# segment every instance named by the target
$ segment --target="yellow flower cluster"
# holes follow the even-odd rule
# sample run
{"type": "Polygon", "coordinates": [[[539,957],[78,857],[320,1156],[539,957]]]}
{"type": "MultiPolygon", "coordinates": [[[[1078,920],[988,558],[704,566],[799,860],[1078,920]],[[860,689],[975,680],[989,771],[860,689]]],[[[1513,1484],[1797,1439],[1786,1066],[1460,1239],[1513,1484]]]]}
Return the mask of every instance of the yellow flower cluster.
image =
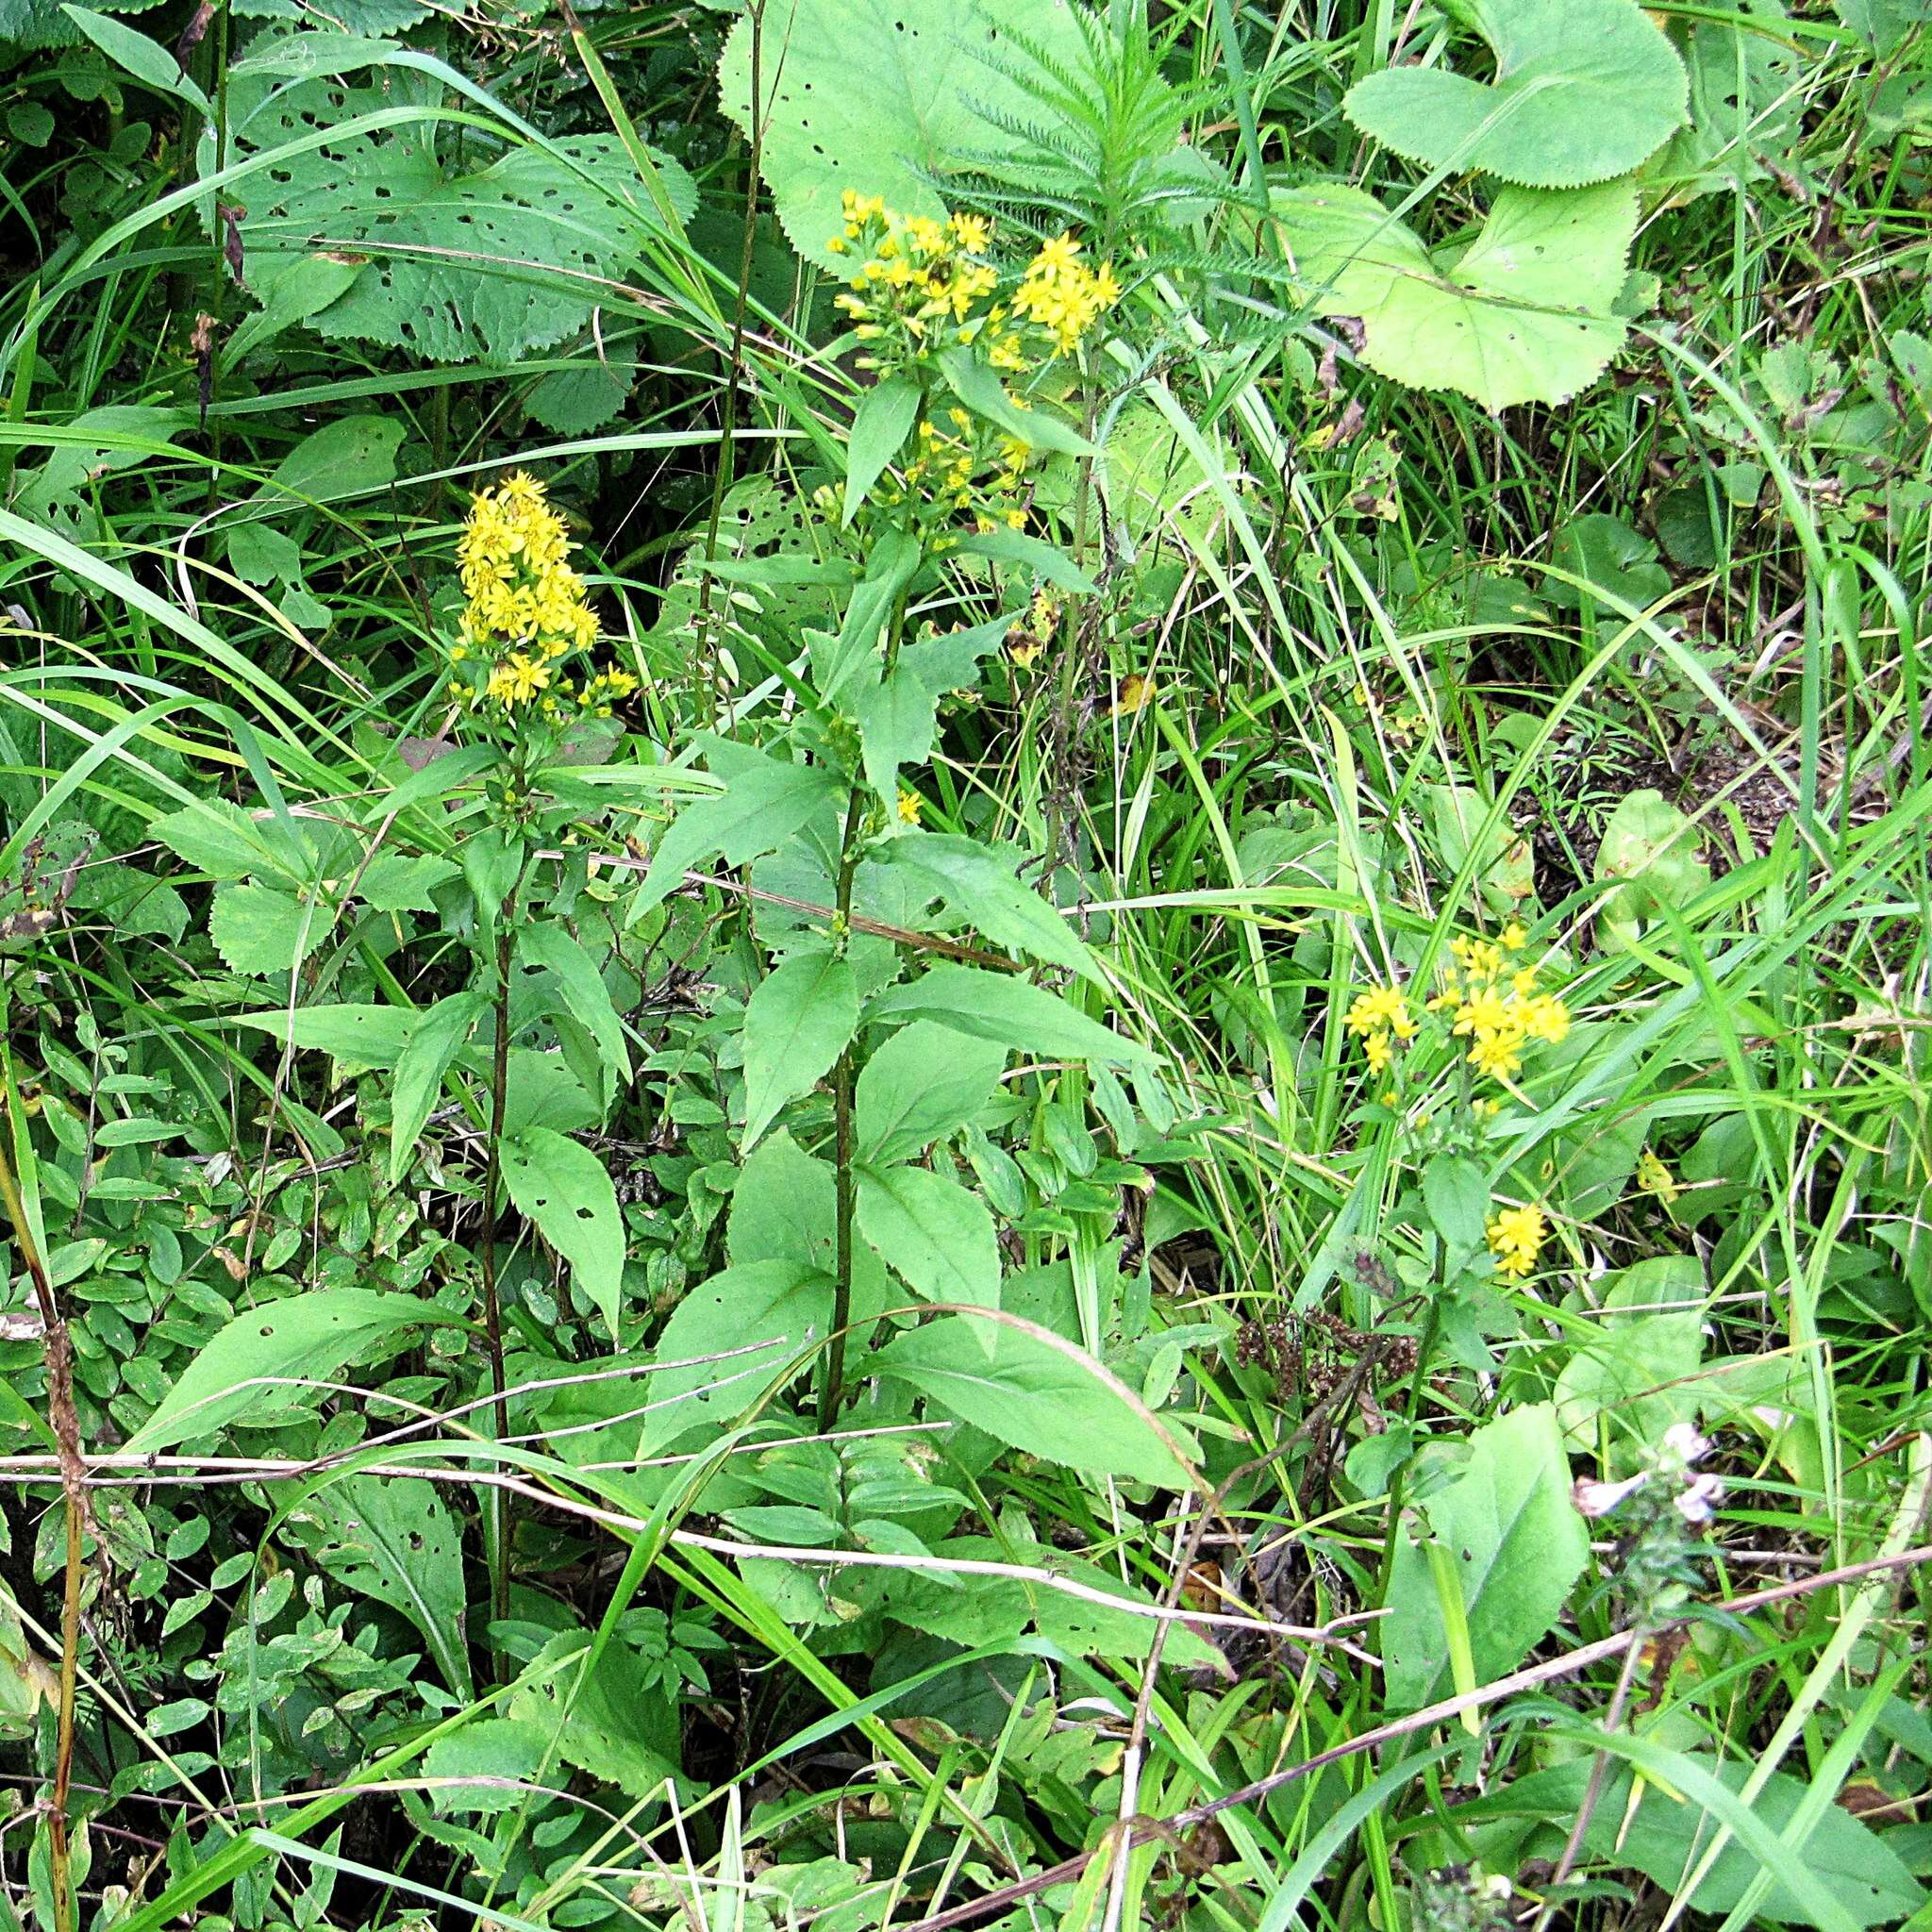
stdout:
{"type": "Polygon", "coordinates": [[[1043,244],[1026,266],[1009,303],[997,302],[1000,272],[986,258],[992,243],[991,225],[983,216],[955,212],[942,219],[898,213],[878,197],[846,192],[842,204],[842,231],[827,244],[834,253],[863,258],[835,305],[854,323],[854,335],[870,348],[860,366],[895,369],[911,364],[953,343],[981,345],[991,368],[1008,374],[1026,374],[1043,358],[1067,357],[1123,292],[1109,263],[1091,269],[1081,259],[1082,243],[1066,232],[1043,244]]]}
{"type": "Polygon", "coordinates": [[[1082,243],[1065,232],[1044,243],[1028,266],[1011,303],[1012,313],[1034,323],[1053,335],[1057,354],[1071,355],[1091,325],[1120,299],[1121,290],[1109,263],[1091,270],[1081,260],[1082,243]]]}
{"type": "Polygon", "coordinates": [[[1502,1208],[1487,1223],[1487,1242],[1496,1260],[1499,1274],[1520,1280],[1532,1273],[1545,1238],[1546,1224],[1542,1211],[1534,1206],[1502,1208]]]}
{"type": "Polygon", "coordinates": [[[1362,1040],[1371,1072],[1380,1074],[1392,1058],[1394,1041],[1406,1041],[1415,1037],[1418,1027],[1406,995],[1396,987],[1376,987],[1357,995],[1344,1018],[1345,1026],[1362,1040]]]}
{"type": "Polygon", "coordinates": [[[572,546],[563,520],[548,504],[542,483],[520,471],[474,496],[458,548],[459,578],[466,599],[450,656],[453,664],[475,666],[474,676],[459,676],[455,688],[468,704],[491,703],[508,714],[533,709],[551,721],[562,718],[568,700],[575,710],[608,717],[614,703],[636,689],[636,677],[614,668],[600,672],[578,688],[556,668],[558,660],[595,642],[599,626],[581,580],[569,562],[572,546]]]}
{"type": "Polygon", "coordinates": [[[1442,991],[1428,1003],[1431,1010],[1446,1010],[1452,1015],[1452,1035],[1469,1041],[1468,1062],[1482,1074],[1506,1082],[1521,1071],[1523,1051],[1531,1041],[1558,1043],[1567,1036],[1570,1024],[1569,1009],[1560,998],[1538,991],[1538,975],[1534,966],[1518,966],[1514,959],[1527,938],[1520,924],[1510,924],[1495,941],[1457,939],[1450,947],[1458,970],[1450,972],[1442,991]]]}

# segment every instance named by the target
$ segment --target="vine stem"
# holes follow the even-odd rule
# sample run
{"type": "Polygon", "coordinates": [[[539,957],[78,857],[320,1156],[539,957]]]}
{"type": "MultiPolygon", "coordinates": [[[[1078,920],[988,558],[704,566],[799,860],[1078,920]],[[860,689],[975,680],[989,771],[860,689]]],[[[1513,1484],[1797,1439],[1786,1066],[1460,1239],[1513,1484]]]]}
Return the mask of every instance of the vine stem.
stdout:
{"type": "MultiPolygon", "coordinates": [[[[852,1042],[846,1042],[834,1068],[835,1141],[835,1283],[828,1352],[819,1400],[818,1422],[822,1433],[834,1425],[842,1394],[853,1271],[854,1165],[853,1105],[854,1069],[852,1042]]],[[[842,953],[847,940],[864,805],[864,793],[855,785],[850,798],[843,831],[835,906],[835,944],[842,953]]]]}
{"type": "Polygon", "coordinates": [[[0,1198],[33,1285],[42,1326],[43,1353],[47,1371],[49,1417],[56,1440],[65,1518],[65,1549],[55,1772],[49,1806],[49,1866],[55,1932],[75,1932],[76,1924],[68,1824],[75,1728],[87,1476],[74,1401],[72,1341],[31,1227],[4,1145],[0,1143],[0,1198]]]}

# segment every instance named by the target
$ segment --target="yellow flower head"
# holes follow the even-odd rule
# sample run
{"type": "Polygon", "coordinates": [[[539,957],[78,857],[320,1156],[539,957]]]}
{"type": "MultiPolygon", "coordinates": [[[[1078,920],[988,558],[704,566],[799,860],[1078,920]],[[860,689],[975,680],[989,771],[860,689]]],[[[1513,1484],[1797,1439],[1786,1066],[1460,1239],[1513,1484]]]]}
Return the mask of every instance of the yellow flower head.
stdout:
{"type": "Polygon", "coordinates": [[[1344,1017],[1344,1025],[1362,1038],[1385,1028],[1404,1040],[1413,1035],[1416,1026],[1407,998],[1399,988],[1390,986],[1373,988],[1357,995],[1344,1017]]]}
{"type": "Polygon", "coordinates": [[[908,789],[902,789],[897,795],[896,808],[897,817],[901,822],[909,825],[916,825],[920,823],[923,809],[923,801],[918,794],[908,789]]]}
{"type": "Polygon", "coordinates": [[[1667,1164],[1653,1151],[1646,1148],[1640,1157],[1636,1170],[1636,1182],[1641,1191],[1655,1195],[1665,1208],[1673,1206],[1683,1191],[1681,1184],[1675,1179],[1667,1164]]]}
{"type": "Polygon", "coordinates": [[[1489,1248],[1496,1259],[1499,1274],[1521,1280],[1533,1272],[1547,1228],[1541,1210],[1534,1206],[1501,1208],[1489,1222],[1486,1232],[1489,1248]]]}

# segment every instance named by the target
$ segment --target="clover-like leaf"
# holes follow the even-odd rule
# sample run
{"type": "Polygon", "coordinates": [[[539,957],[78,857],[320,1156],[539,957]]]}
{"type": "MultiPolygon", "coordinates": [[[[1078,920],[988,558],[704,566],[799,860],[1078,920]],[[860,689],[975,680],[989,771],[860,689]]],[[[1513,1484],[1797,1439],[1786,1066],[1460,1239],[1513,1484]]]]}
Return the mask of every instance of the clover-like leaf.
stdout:
{"type": "Polygon", "coordinates": [[[1080,64],[1085,43],[1062,0],[770,0],[759,20],[741,17],[727,42],[719,73],[721,105],[741,129],[752,129],[752,37],[760,35],[758,125],[762,125],[761,164],[787,235],[802,256],[830,269],[841,263],[825,243],[841,231],[842,192],[880,195],[906,213],[942,214],[945,205],[931,177],[959,169],[962,156],[985,142],[999,121],[1038,119],[1039,108],[1006,61],[1029,69],[1032,62],[1009,38],[1016,28],[1032,47],[1072,68],[1080,64]]]}
{"type": "Polygon", "coordinates": [[[1504,189],[1475,240],[1457,256],[1453,248],[1431,252],[1419,237],[1363,191],[1327,184],[1277,194],[1274,207],[1296,259],[1324,313],[1359,316],[1364,331],[1363,358],[1377,372],[1414,388],[1458,390],[1492,411],[1526,401],[1564,401],[1601,374],[1624,341],[1627,323],[1614,311],[1639,212],[1635,188],[1626,178],[1576,192],[1504,189]]]}
{"type": "Polygon", "coordinates": [[[1370,75],[1349,91],[1343,108],[1357,128],[1388,148],[1428,168],[1486,171],[1517,185],[1558,189],[1605,181],[1631,171],[1665,142],[1685,121],[1689,81],[1672,42],[1633,0],[1461,0],[1454,10],[1489,42],[1494,56],[1494,80],[1487,85],[1440,67],[1401,67],[1370,75]]]}

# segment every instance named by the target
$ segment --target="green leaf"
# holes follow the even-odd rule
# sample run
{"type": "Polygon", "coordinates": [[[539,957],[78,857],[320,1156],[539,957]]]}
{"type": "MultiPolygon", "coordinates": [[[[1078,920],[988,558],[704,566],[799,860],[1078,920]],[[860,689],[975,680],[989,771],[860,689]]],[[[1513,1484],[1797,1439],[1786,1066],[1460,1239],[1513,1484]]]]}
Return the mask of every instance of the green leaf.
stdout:
{"type": "Polygon", "coordinates": [[[1493,411],[1525,401],[1562,402],[1599,375],[1624,341],[1628,324],[1614,311],[1639,212],[1635,189],[1627,179],[1571,192],[1506,188],[1468,249],[1431,252],[1415,233],[1362,191],[1334,183],[1285,192],[1274,199],[1282,227],[1323,314],[1358,316],[1364,330],[1363,358],[1378,372],[1412,388],[1457,390],[1493,411]]]}
{"type": "Polygon", "coordinates": [[[693,1365],[669,1368],[650,1377],[651,1409],[644,1419],[641,1453],[651,1454],[702,1421],[721,1427],[752,1405],[808,1338],[823,1340],[829,1331],[834,1294],[833,1277],[819,1268],[794,1259],[766,1259],[736,1264],[690,1290],[671,1316],[654,1352],[658,1361],[693,1365]]]}
{"type": "Polygon", "coordinates": [[[1107,1029],[1058,997],[1017,977],[983,969],[950,963],[934,966],[914,981],[887,989],[871,1002],[864,1016],[867,1022],[927,1019],[965,1034],[1049,1058],[1148,1066],[1153,1058],[1144,1047],[1107,1029]]]}
{"type": "Polygon", "coordinates": [[[847,470],[843,504],[843,523],[848,525],[880,475],[900,450],[918,415],[921,391],[908,378],[894,375],[883,378],[865,391],[855,415],[847,444],[847,470]]]}
{"type": "MultiPolygon", "coordinates": [[[[271,64],[244,66],[229,78],[225,122],[230,163],[263,158],[310,134],[385,110],[421,108],[421,118],[286,154],[250,176],[239,227],[250,290],[273,307],[283,276],[302,274],[319,250],[364,261],[345,290],[306,319],[324,337],[375,341],[430,362],[506,364],[587,330],[612,280],[630,273],[662,225],[633,186],[636,177],[616,135],[572,136],[541,147],[438,122],[442,79],[390,61],[358,85],[325,73],[291,81],[271,64]]],[[[683,169],[666,158],[658,165],[683,213],[695,207],[695,188],[683,169]]]]}
{"type": "Polygon", "coordinates": [[[340,1072],[354,1069],[388,1070],[396,1066],[417,1015],[408,1008],[332,1003],[234,1016],[235,1024],[264,1031],[282,1044],[327,1053],[337,1060],[340,1072]]]}
{"type": "MultiPolygon", "coordinates": [[[[869,1360],[868,1371],[903,1380],[953,1413],[1008,1445],[1056,1463],[1180,1490],[1196,1480],[1169,1448],[1141,1403],[1107,1369],[1074,1344],[1037,1325],[991,1316],[951,1314],[903,1334],[869,1360]]],[[[1166,1424],[1184,1457],[1197,1457],[1198,1450],[1184,1431],[1166,1424]]]]}
{"type": "Polygon", "coordinates": [[[1483,1246],[1490,1194],[1482,1169],[1468,1156],[1441,1154],[1430,1160],[1423,1174],[1423,1195],[1434,1226],[1452,1253],[1465,1257],[1483,1246]]]}
{"type": "Polygon", "coordinates": [[[379,852],[371,858],[355,882],[355,899],[374,911],[395,914],[407,911],[433,912],[437,910],[434,891],[458,875],[458,868],[448,860],[432,857],[379,852]]]}
{"type": "Polygon", "coordinates": [[[208,936],[225,962],[235,972],[257,975],[293,973],[331,928],[334,915],[330,908],[302,899],[270,885],[224,883],[217,889],[210,908],[208,936]]]}
{"type": "Polygon", "coordinates": [[[687,872],[716,856],[734,868],[775,849],[806,824],[815,811],[838,791],[838,779],[822,767],[799,765],[762,757],[731,773],[726,791],[687,805],[664,834],[626,915],[630,924],[679,888],[687,872]]]}
{"type": "Polygon", "coordinates": [[[1487,86],[1439,67],[1399,67],[1363,78],[1345,96],[1344,110],[1361,132],[1424,168],[1491,173],[1513,184],[1541,188],[1574,188],[1628,173],[1662,145],[1686,120],[1688,76],[1668,38],[1633,0],[1464,0],[1454,9],[1489,42],[1494,56],[1494,81],[1487,86]]]}
{"type": "Polygon", "coordinates": [[[952,1177],[919,1166],[900,1165],[858,1171],[856,1219],[860,1234],[917,1293],[935,1301],[998,1307],[1001,1273],[997,1233],[991,1215],[981,1199],[952,1177]]]}
{"type": "Polygon", "coordinates": [[[1038,118],[1039,105],[1014,76],[993,62],[1020,57],[1008,30],[1016,29],[1065,67],[1083,64],[1085,43],[1068,11],[1028,0],[770,0],[758,20],[741,16],[726,44],[719,72],[720,106],[743,132],[760,135],[761,167],[787,235],[801,255],[829,271],[851,273],[851,263],[825,245],[842,232],[841,193],[880,194],[894,209],[938,217],[947,212],[941,178],[964,166],[962,157],[990,139],[1000,117],[1038,118]],[[753,35],[761,28],[760,102],[752,101],[753,35]]]}
{"type": "Polygon", "coordinates": [[[145,86],[167,96],[188,100],[204,113],[211,111],[207,95],[183,71],[167,49],[120,21],[70,3],[60,8],[93,44],[145,86]]]}
{"type": "MultiPolygon", "coordinates": [[[[1589,1558],[1588,1533],[1572,1501],[1570,1475],[1553,1407],[1546,1404],[1520,1408],[1474,1432],[1462,1474],[1420,1507],[1429,1533],[1446,1547],[1459,1579],[1477,1682],[1490,1682],[1511,1672],[1557,1620],[1589,1558]]],[[[1428,1559],[1412,1525],[1406,1523],[1394,1551],[1383,1632],[1387,1701],[1392,1712],[1416,1708],[1450,1694],[1449,1641],[1428,1559]]]]}
{"type": "Polygon", "coordinates": [[[1011,623],[1005,616],[985,625],[903,645],[893,668],[875,684],[855,694],[851,708],[860,730],[867,780],[886,798],[896,795],[899,767],[924,763],[934,743],[938,702],[947,691],[977,685],[979,660],[1001,646],[1011,623]]]}
{"type": "MultiPolygon", "coordinates": [[[[1641,608],[1670,590],[1670,575],[1657,561],[1657,546],[1618,516],[1595,512],[1566,519],[1554,533],[1551,548],[1551,564],[1641,608]]],[[[1552,603],[1566,608],[1578,608],[1583,593],[1553,574],[1545,577],[1541,593],[1552,603]]]]}
{"type": "Polygon", "coordinates": [[[1607,1435],[1619,1468],[1627,1472],[1638,1447],[1656,1442],[1673,1423],[1695,1421],[1702,1393],[1697,1374],[1704,1349],[1703,1329],[1707,1291],[1702,1263],[1693,1257],[1665,1255],[1636,1263],[1603,1283],[1601,1325],[1575,1330],[1574,1351],[1559,1375],[1555,1391],[1559,1419],[1568,1438],[1586,1454],[1597,1451],[1600,1434],[1607,1435]]]}
{"type": "Polygon", "coordinates": [[[530,1801],[530,1788],[540,1781],[553,1756],[548,1733],[537,1724],[498,1717],[471,1718],[454,1732],[436,1738],[424,1755],[424,1773],[433,1782],[428,1796],[438,1814],[494,1814],[524,1808],[530,1801]]]}
{"type": "Polygon", "coordinates": [[[963,531],[953,541],[955,553],[1019,565],[1032,572],[1041,581],[1078,594],[1092,594],[1098,590],[1092,578],[1058,546],[1024,532],[997,525],[989,531],[963,531]]]}
{"type": "Polygon", "coordinates": [[[318,1524],[325,1540],[314,1554],[319,1564],[344,1588],[395,1608],[419,1631],[447,1685],[466,1699],[474,1692],[464,1632],[467,1599],[459,1529],[429,1480],[358,1473],[330,1483],[302,1503],[299,1514],[318,1524]]]}
{"type": "Polygon", "coordinates": [[[856,1082],[856,1145],[858,1160],[874,1165],[913,1156],[974,1119],[996,1093],[1008,1053],[1001,1043],[971,1039],[930,1022],[918,1021],[894,1032],[870,1058],[856,1082]]]}
{"type": "Polygon", "coordinates": [[[613,1344],[619,1340],[625,1234],[613,1186],[604,1164],[590,1149],[552,1129],[533,1125],[503,1142],[502,1174],[512,1202],[572,1267],[575,1279],[603,1316],[613,1344]]]}
{"type": "Polygon", "coordinates": [[[1709,868],[1699,857],[1699,834],[1690,820],[1657,791],[1648,788],[1625,793],[1607,822],[1593,870],[1594,881],[1600,885],[1624,881],[1601,902],[1602,937],[1613,949],[1628,946],[1657,916],[1659,903],[1681,911],[1711,884],[1709,868]]]}
{"type": "MultiPolygon", "coordinates": [[[[663,1795],[676,1773],[677,1707],[649,1676],[646,1666],[628,1643],[608,1642],[591,1669],[568,1664],[513,1693],[509,1707],[513,1717],[539,1725],[561,1759],[636,1799],[663,1795]]],[[[542,1665],[581,1654],[589,1662],[591,1641],[586,1633],[571,1631],[552,1639],[535,1661],[542,1665]]]]}
{"type": "Polygon", "coordinates": [[[974,350],[962,346],[945,350],[939,358],[942,375],[962,405],[1031,449],[1041,449],[1075,458],[1099,456],[1098,448],[1049,408],[1021,408],[1001,383],[996,374],[974,350]]]}
{"type": "Polygon", "coordinates": [[[211,795],[181,809],[151,819],[147,830],[191,866],[217,880],[240,880],[251,874],[271,874],[297,882],[306,875],[307,863],[291,865],[279,831],[225,800],[211,795]]]}
{"type": "MultiPolygon", "coordinates": [[[[726,1230],[726,1254],[733,1266],[770,1260],[792,1262],[830,1276],[836,1266],[836,1177],[830,1163],[805,1153],[782,1128],[763,1141],[745,1162],[732,1197],[726,1230]]],[[[852,1319],[865,1321],[888,1305],[889,1287],[882,1264],[871,1249],[860,1242],[853,1255],[852,1319]]]]}
{"type": "Polygon", "coordinates": [[[341,417],[308,434],[276,466],[258,499],[277,504],[285,514],[290,497],[324,503],[380,490],[396,477],[396,452],[407,425],[395,417],[365,413],[341,417]]]}
{"type": "Polygon", "coordinates": [[[391,1140],[390,1168],[391,1183],[401,1183],[418,1150],[418,1142],[439,1097],[447,1070],[467,1039],[472,1026],[489,1010],[490,1001],[480,990],[471,989],[438,1001],[415,1020],[396,1062],[391,1101],[391,1140]]]}
{"type": "Polygon", "coordinates": [[[629,1079],[631,1065],[623,1022],[595,959],[558,919],[549,918],[520,926],[516,941],[517,956],[526,967],[548,971],[557,980],[568,1010],[592,1037],[601,1058],[621,1081],[629,1079]]]}
{"type": "Polygon", "coordinates": [[[857,1029],[859,1008],[858,986],[849,960],[824,950],[799,955],[782,963],[761,982],[747,1004],[742,1030],[745,1079],[745,1124],[741,1147],[748,1154],[786,1103],[810,1090],[830,1068],[857,1029]]]}
{"type": "Polygon", "coordinates": [[[887,850],[889,863],[912,872],[954,917],[970,922],[992,942],[1021,955],[1076,972],[1105,990],[1107,982],[1092,956],[1058,911],[1014,875],[1011,858],[972,838],[936,833],[915,833],[894,841],[887,850]]]}
{"type": "Polygon", "coordinates": [[[123,1445],[136,1452],[158,1451],[185,1440],[209,1437],[258,1408],[287,1409],[297,1391],[280,1384],[291,1378],[329,1380],[349,1362],[387,1342],[400,1348],[405,1332],[423,1323],[456,1325],[456,1318],[433,1305],[406,1294],[345,1288],[312,1291],[238,1313],[193,1357],[154,1413],[123,1445]],[[278,1378],[268,1387],[260,1378],[278,1378]]]}

